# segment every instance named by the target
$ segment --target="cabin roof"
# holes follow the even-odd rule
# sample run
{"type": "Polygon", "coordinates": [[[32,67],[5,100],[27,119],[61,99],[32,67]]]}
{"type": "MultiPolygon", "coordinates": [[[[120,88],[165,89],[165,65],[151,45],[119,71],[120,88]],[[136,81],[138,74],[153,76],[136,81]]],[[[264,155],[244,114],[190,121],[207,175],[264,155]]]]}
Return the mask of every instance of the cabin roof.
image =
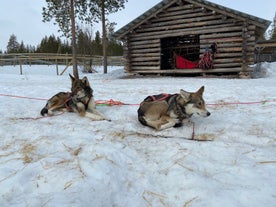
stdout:
{"type": "MultiPolygon", "coordinates": [[[[249,21],[264,31],[266,30],[271,23],[272,22],[243,12],[242,12],[214,3],[204,0],[183,0],[186,2],[198,5],[215,11],[226,15],[231,17],[249,21]]],[[[161,12],[166,8],[175,3],[179,2],[179,0],[164,0],[145,12],[141,15],[118,30],[114,33],[114,37],[120,39],[121,39],[127,34],[142,24],[149,19],[156,16],[156,14],[160,13],[161,12]]]]}

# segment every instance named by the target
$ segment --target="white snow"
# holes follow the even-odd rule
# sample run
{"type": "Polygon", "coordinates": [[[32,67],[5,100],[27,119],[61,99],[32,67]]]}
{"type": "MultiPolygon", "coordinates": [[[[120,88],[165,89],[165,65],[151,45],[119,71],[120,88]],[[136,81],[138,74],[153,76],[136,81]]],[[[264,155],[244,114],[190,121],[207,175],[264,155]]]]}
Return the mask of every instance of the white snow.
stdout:
{"type": "Polygon", "coordinates": [[[0,67],[0,207],[35,207],[39,206],[48,207],[72,206],[79,207],[93,206],[98,207],[199,207],[203,206],[218,207],[262,207],[276,207],[276,109],[276,63],[266,63],[262,65],[267,69],[267,77],[256,79],[234,79],[191,77],[151,77],[120,79],[124,74],[120,67],[109,68],[109,73],[79,74],[87,76],[93,89],[96,100],[114,100],[134,105],[112,106],[97,106],[99,110],[113,121],[91,121],[87,118],[82,118],[74,113],[66,113],[57,116],[35,119],[40,117],[40,111],[47,101],[5,96],[12,95],[34,98],[49,98],[59,91],[70,91],[69,69],[64,76],[56,76],[55,66],[23,66],[23,75],[19,75],[19,66],[0,67]],[[212,114],[207,118],[195,116],[191,119],[195,124],[195,137],[213,139],[207,142],[191,141],[192,126],[190,125],[158,132],[143,126],[137,120],[137,106],[146,96],[163,92],[178,93],[180,88],[190,91],[195,91],[203,85],[205,86],[204,98],[207,104],[233,102],[244,102],[269,101],[262,104],[254,104],[208,105],[208,109],[212,114]],[[161,138],[166,136],[171,138],[161,138]]]}

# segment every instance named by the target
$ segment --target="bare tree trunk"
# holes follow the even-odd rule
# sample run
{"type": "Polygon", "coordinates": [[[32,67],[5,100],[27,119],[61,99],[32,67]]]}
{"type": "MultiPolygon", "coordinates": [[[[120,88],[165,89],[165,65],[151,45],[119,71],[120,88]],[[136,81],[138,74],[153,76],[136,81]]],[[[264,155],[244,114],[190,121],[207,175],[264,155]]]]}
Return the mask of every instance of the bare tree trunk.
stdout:
{"type": "Polygon", "coordinates": [[[106,33],[105,16],[105,6],[104,2],[106,1],[102,0],[101,7],[102,23],[102,37],[103,53],[103,62],[104,72],[106,75],[107,71],[107,58],[106,47],[107,49],[106,44],[106,33]]]}
{"type": "Polygon", "coordinates": [[[72,41],[72,52],[73,58],[72,56],[73,60],[72,59],[73,63],[73,74],[75,78],[79,79],[78,71],[77,66],[76,49],[76,35],[75,22],[74,5],[74,0],[70,0],[70,11],[71,25],[72,41]]]}

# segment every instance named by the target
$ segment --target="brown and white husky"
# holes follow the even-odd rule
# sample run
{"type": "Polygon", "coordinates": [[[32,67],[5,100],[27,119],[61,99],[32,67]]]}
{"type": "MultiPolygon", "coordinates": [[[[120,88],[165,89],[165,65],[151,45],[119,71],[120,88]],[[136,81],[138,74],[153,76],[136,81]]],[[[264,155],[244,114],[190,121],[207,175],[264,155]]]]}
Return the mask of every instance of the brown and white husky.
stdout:
{"type": "Polygon", "coordinates": [[[193,114],[197,114],[204,117],[208,117],[211,113],[207,110],[205,106],[205,102],[202,96],[204,91],[204,85],[196,92],[188,92],[181,89],[180,93],[174,94],[162,94],[149,96],[142,101],[138,110],[138,119],[142,125],[151,127],[157,130],[163,130],[172,127],[178,127],[182,126],[183,122],[187,121],[193,114]]]}
{"type": "Polygon", "coordinates": [[[93,91],[86,76],[81,79],[77,79],[70,75],[71,80],[71,92],[69,93],[64,92],[60,92],[55,95],[49,99],[44,107],[41,111],[41,115],[43,116],[47,114],[52,115],[56,111],[62,111],[77,112],[81,116],[87,117],[93,120],[109,120],[102,114],[96,109],[96,104],[93,97],[93,91]]]}

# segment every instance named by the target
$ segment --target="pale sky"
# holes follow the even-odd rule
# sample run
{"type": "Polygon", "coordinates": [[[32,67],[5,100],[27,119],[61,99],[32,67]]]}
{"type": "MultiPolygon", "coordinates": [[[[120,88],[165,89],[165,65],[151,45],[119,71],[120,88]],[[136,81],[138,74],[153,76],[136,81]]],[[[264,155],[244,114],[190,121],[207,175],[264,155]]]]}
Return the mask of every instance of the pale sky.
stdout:
{"type": "MultiPolygon", "coordinates": [[[[51,23],[42,23],[42,7],[46,5],[45,0],[0,0],[0,50],[5,51],[9,39],[12,34],[16,35],[18,43],[19,42],[23,41],[25,45],[29,44],[33,46],[37,46],[41,42],[42,38],[53,34],[57,36],[62,35],[58,32],[58,28],[51,23]]],[[[212,2],[256,16],[265,19],[272,21],[276,11],[275,0],[209,0],[212,2]]],[[[117,22],[116,30],[122,27],[149,9],[161,1],[162,0],[128,0],[125,6],[125,9],[108,17],[111,22],[117,22]]],[[[96,33],[97,30],[101,31],[101,27],[95,24],[94,29],[96,33]]]]}

